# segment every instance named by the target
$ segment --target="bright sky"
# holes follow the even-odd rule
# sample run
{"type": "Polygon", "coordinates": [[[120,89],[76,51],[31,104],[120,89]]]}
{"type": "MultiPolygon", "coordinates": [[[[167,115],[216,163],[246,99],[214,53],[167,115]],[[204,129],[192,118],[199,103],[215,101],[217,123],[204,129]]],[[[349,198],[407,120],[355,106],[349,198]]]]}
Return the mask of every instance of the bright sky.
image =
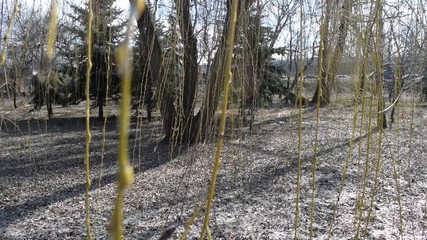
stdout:
{"type": "Polygon", "coordinates": [[[123,9],[129,9],[130,5],[130,4],[129,0],[116,0],[116,5],[123,9]]]}
{"type": "MultiPolygon", "coordinates": [[[[43,10],[48,10],[51,5],[52,1],[53,0],[21,0],[20,2],[28,7],[32,7],[33,1],[35,1],[36,6],[40,6],[43,10]]],[[[58,4],[59,7],[62,8],[67,5],[67,2],[84,4],[82,3],[87,2],[89,1],[87,0],[57,0],[58,4]]],[[[130,5],[130,4],[129,0],[116,0],[116,1],[115,5],[122,9],[127,10],[129,9],[130,5]]],[[[14,0],[8,0],[9,4],[7,5],[13,6],[14,0]]]]}

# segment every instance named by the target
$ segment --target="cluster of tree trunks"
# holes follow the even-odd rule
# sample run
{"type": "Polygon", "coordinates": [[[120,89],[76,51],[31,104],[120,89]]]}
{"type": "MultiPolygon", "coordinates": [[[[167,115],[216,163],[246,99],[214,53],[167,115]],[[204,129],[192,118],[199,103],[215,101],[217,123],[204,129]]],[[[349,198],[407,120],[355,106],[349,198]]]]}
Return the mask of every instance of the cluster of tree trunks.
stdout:
{"type": "MultiPolygon", "coordinates": [[[[143,53],[147,56],[150,74],[156,89],[156,93],[158,104],[162,118],[163,126],[165,133],[165,141],[172,143],[196,142],[205,139],[211,134],[214,121],[214,117],[219,103],[223,84],[224,66],[223,67],[226,48],[226,39],[231,11],[230,12],[231,2],[227,0],[227,12],[225,18],[222,34],[212,63],[209,68],[206,85],[207,91],[200,110],[196,113],[194,112],[196,91],[198,82],[198,55],[197,42],[190,16],[190,2],[187,0],[182,1],[176,1],[176,8],[178,16],[180,34],[184,47],[183,63],[185,71],[182,88],[184,94],[175,94],[171,89],[167,87],[169,81],[178,81],[181,79],[167,79],[165,66],[163,64],[163,54],[160,44],[149,9],[146,9],[142,15],[137,19],[138,28],[140,33],[140,40],[143,46],[143,53]]],[[[254,1],[240,1],[239,11],[245,11],[254,1]]]]}
{"type": "Polygon", "coordinates": [[[47,76],[42,76],[44,75],[39,73],[34,76],[32,80],[32,84],[34,88],[33,94],[34,96],[33,100],[34,106],[34,110],[40,110],[43,105],[46,105],[48,113],[48,118],[50,119],[51,118],[53,114],[53,110],[52,106],[54,101],[55,94],[55,90],[51,83],[50,82],[47,76]]]}
{"type": "Polygon", "coordinates": [[[340,65],[343,51],[345,46],[349,23],[349,18],[351,17],[352,1],[345,0],[341,6],[341,11],[339,11],[340,21],[338,29],[338,33],[337,40],[334,46],[331,42],[332,33],[330,31],[330,26],[331,16],[334,16],[333,9],[334,1],[337,5],[339,1],[326,0],[326,11],[323,16],[323,21],[321,27],[321,44],[319,50],[319,64],[318,68],[321,73],[321,79],[320,86],[317,87],[315,93],[312,98],[311,102],[316,104],[319,98],[320,100],[320,106],[325,106],[330,103],[331,97],[332,87],[340,65]]]}

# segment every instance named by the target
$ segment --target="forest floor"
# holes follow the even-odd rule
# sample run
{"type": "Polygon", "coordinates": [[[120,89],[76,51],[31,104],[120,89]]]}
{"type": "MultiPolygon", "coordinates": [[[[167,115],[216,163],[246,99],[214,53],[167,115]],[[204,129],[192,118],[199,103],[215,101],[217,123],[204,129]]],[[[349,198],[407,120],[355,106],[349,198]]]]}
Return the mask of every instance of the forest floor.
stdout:
{"type": "MultiPolygon", "coordinates": [[[[245,124],[239,128],[239,122],[229,123],[221,157],[221,162],[209,227],[214,239],[292,239],[295,234],[296,212],[298,208],[298,239],[308,239],[311,226],[314,239],[353,239],[358,232],[369,239],[427,239],[427,126],[427,109],[420,107],[411,108],[410,104],[397,110],[397,121],[392,128],[385,129],[381,138],[374,119],[368,132],[368,114],[360,125],[362,112],[358,109],[357,126],[352,138],[353,106],[332,105],[320,110],[319,126],[316,125],[316,110],[303,108],[299,142],[298,109],[288,107],[259,110],[252,130],[245,124]],[[312,207],[313,179],[313,159],[316,159],[313,221],[311,225],[310,215],[312,207]],[[316,133],[318,137],[317,154],[314,153],[316,133]],[[298,205],[296,209],[297,184],[299,184],[298,205]]],[[[85,220],[85,167],[84,163],[85,123],[83,105],[66,108],[55,106],[53,119],[46,120],[46,111],[27,113],[31,106],[25,104],[16,110],[6,103],[0,110],[0,239],[86,239],[85,220]]],[[[126,194],[124,208],[124,239],[158,239],[165,230],[176,228],[171,239],[178,239],[184,229],[185,224],[206,195],[211,173],[216,145],[215,137],[208,141],[190,146],[175,146],[172,151],[168,145],[162,144],[162,126],[158,118],[150,124],[144,119],[133,118],[131,126],[129,154],[135,171],[135,182],[126,194]]],[[[90,171],[92,182],[90,190],[90,216],[92,236],[96,239],[106,239],[108,221],[113,209],[116,188],[117,112],[112,111],[103,132],[103,121],[91,120],[92,140],[90,144],[90,171]]],[[[197,239],[202,225],[203,208],[190,230],[187,239],[197,239]]]]}

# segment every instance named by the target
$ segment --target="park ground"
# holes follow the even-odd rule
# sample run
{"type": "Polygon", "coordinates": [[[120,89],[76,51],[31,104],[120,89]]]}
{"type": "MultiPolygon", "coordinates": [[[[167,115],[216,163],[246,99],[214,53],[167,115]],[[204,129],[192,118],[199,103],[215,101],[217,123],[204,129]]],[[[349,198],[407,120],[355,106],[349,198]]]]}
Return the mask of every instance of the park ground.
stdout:
{"type": "MultiPolygon", "coordinates": [[[[361,122],[362,109],[358,109],[357,126],[352,136],[354,105],[348,103],[334,104],[320,110],[318,128],[316,112],[313,108],[302,108],[301,129],[298,122],[299,109],[281,106],[259,110],[251,132],[247,123],[228,121],[225,140],[210,222],[210,230],[214,239],[293,239],[295,232],[296,188],[299,168],[298,239],[308,239],[311,220],[313,181],[313,160],[317,159],[312,230],[314,239],[354,239],[357,230],[368,239],[427,239],[427,142],[427,109],[422,107],[403,102],[397,112],[397,120],[393,127],[383,130],[379,149],[379,132],[373,119],[370,128],[367,114],[361,122]],[[316,155],[314,151],[316,133],[318,137],[316,155]]],[[[85,220],[85,167],[83,159],[85,138],[84,105],[63,108],[55,106],[53,119],[47,120],[45,111],[28,113],[31,107],[24,103],[16,110],[6,101],[1,109],[0,154],[0,239],[86,239],[85,220]]],[[[143,118],[133,118],[130,131],[129,156],[135,171],[135,181],[127,193],[123,210],[125,239],[158,239],[165,230],[176,228],[171,239],[178,239],[184,229],[185,224],[206,195],[211,173],[216,145],[215,136],[202,143],[171,147],[162,143],[162,126],[158,117],[149,123],[143,118]]],[[[90,208],[91,230],[95,239],[106,239],[108,220],[113,208],[116,188],[117,112],[112,105],[103,131],[103,121],[91,119],[92,140],[90,146],[90,171],[92,182],[90,193],[90,208]]],[[[191,228],[187,239],[197,238],[202,224],[203,209],[191,228]]]]}

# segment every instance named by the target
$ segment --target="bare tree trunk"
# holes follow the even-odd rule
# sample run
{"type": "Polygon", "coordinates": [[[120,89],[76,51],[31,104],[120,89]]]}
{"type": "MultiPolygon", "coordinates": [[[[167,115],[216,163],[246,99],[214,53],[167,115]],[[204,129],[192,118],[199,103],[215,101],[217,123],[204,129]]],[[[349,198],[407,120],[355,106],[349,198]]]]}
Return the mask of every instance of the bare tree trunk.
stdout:
{"type": "Polygon", "coordinates": [[[181,36],[182,36],[184,45],[184,54],[183,58],[184,78],[183,93],[180,97],[182,100],[182,105],[183,113],[179,113],[175,109],[175,122],[178,122],[182,126],[178,134],[179,138],[177,140],[185,142],[191,142],[191,133],[195,126],[193,121],[194,115],[195,100],[198,78],[198,57],[197,40],[194,31],[194,27],[192,26],[190,10],[190,4],[189,0],[178,0],[180,1],[175,1],[177,9],[181,36]]]}
{"type": "MultiPolygon", "coordinates": [[[[211,132],[212,126],[213,126],[215,113],[219,102],[224,81],[224,60],[226,49],[226,37],[229,31],[228,27],[231,15],[231,1],[227,1],[227,12],[225,18],[223,30],[221,39],[214,57],[213,63],[211,65],[209,71],[207,86],[207,92],[203,104],[202,108],[195,117],[195,121],[200,128],[194,130],[191,137],[192,141],[202,140],[208,137],[211,132]]],[[[244,6],[249,6],[253,1],[241,1],[240,4],[245,4],[244,6]]],[[[241,9],[240,5],[238,9],[239,13],[241,9]]]]}
{"type": "MultiPolygon", "coordinates": [[[[17,76],[15,75],[15,78],[13,82],[13,100],[14,108],[16,109],[18,108],[17,103],[17,91],[18,93],[17,86],[17,76]]],[[[16,74],[18,73],[14,73],[16,74]]]]}
{"type": "MultiPolygon", "coordinates": [[[[390,116],[390,123],[393,124],[394,122],[395,109],[397,104],[399,100],[399,93],[400,93],[402,89],[404,84],[403,77],[403,64],[402,62],[403,58],[401,52],[400,45],[396,44],[398,58],[397,59],[394,71],[398,74],[394,74],[393,85],[390,91],[391,99],[390,103],[394,104],[390,116]]],[[[394,28],[393,24],[390,25],[393,39],[397,42],[397,39],[395,34],[394,33],[394,28]]]]}
{"type": "Polygon", "coordinates": [[[46,101],[46,103],[48,114],[48,119],[51,119],[53,115],[53,107],[54,93],[55,95],[54,90],[51,86],[50,87],[48,83],[46,87],[46,94],[47,96],[45,97],[46,101]]]}
{"type": "Polygon", "coordinates": [[[181,34],[184,40],[184,51],[183,66],[185,70],[184,76],[183,93],[178,100],[179,106],[175,106],[175,97],[170,89],[167,85],[167,81],[179,81],[179,79],[166,79],[164,66],[162,65],[163,61],[163,57],[160,43],[155,31],[154,24],[148,9],[142,14],[138,20],[138,26],[143,46],[143,55],[147,56],[152,81],[155,86],[157,91],[155,95],[158,97],[165,135],[165,141],[170,142],[192,142],[192,133],[197,126],[193,120],[194,116],[194,108],[198,74],[197,51],[197,41],[191,21],[189,5],[189,0],[186,1],[179,1],[176,3],[181,34]],[[179,111],[177,107],[182,108],[183,111],[179,111]]]}
{"type": "MultiPolygon", "coordinates": [[[[221,40],[217,48],[212,65],[210,66],[207,84],[207,92],[202,107],[198,113],[194,116],[194,108],[198,74],[198,66],[197,59],[198,55],[197,46],[197,42],[191,22],[190,7],[189,0],[177,1],[177,7],[180,29],[184,44],[184,56],[183,61],[185,70],[182,100],[178,99],[178,103],[182,103],[182,106],[174,106],[175,98],[171,90],[166,87],[166,79],[161,48],[158,37],[155,32],[154,25],[148,9],[143,13],[137,21],[143,47],[143,55],[147,56],[150,71],[152,80],[157,89],[157,93],[165,134],[165,141],[172,142],[194,142],[205,138],[210,134],[214,121],[213,121],[220,97],[223,83],[224,59],[226,47],[226,38],[228,30],[228,22],[230,18],[230,10],[231,2],[227,0],[227,11],[221,40]],[[183,109],[183,114],[176,108],[178,107],[183,109]]],[[[253,1],[243,1],[247,5],[253,1]]]]}
{"type": "MultiPolygon", "coordinates": [[[[169,140],[172,136],[172,130],[173,118],[175,110],[173,104],[173,97],[170,93],[167,88],[164,87],[165,83],[164,74],[164,67],[162,66],[163,58],[158,37],[155,31],[154,24],[151,18],[148,7],[137,20],[138,28],[140,32],[140,40],[142,44],[142,55],[147,56],[152,82],[156,87],[157,92],[156,94],[159,98],[161,116],[162,116],[163,127],[165,132],[165,140],[169,140]]],[[[141,57],[139,61],[144,61],[141,57]]],[[[143,66],[143,63],[139,65],[143,66]]]]}
{"type": "Polygon", "coordinates": [[[376,53],[380,62],[379,68],[377,70],[376,86],[377,90],[376,92],[378,99],[378,128],[382,127],[383,129],[387,128],[386,112],[381,111],[384,109],[385,103],[383,93],[384,73],[383,68],[384,70],[384,58],[383,54],[384,44],[384,29],[382,13],[383,9],[381,2],[379,0],[378,4],[377,9],[378,24],[376,38],[377,36],[376,46],[377,44],[376,53]]]}
{"type": "MultiPolygon", "coordinates": [[[[322,40],[324,48],[323,57],[324,57],[323,61],[321,81],[321,89],[322,91],[320,101],[320,106],[325,106],[330,103],[332,89],[336,75],[340,65],[341,59],[342,54],[344,49],[348,30],[349,21],[352,5],[352,0],[345,0],[341,8],[341,18],[339,27],[338,38],[332,57],[332,59],[329,58],[329,54],[328,50],[331,49],[329,45],[329,23],[330,19],[329,16],[325,16],[325,33],[322,40]]],[[[317,103],[319,92],[320,87],[317,87],[314,95],[311,102],[313,103],[317,103]]],[[[331,0],[327,0],[327,15],[332,13],[330,10],[332,2],[331,0]]]]}
{"type": "MultiPolygon", "coordinates": [[[[214,122],[215,113],[220,100],[221,93],[224,83],[224,60],[226,49],[226,37],[228,34],[229,21],[231,16],[231,1],[227,1],[227,12],[225,18],[222,36],[212,63],[209,68],[209,71],[206,89],[207,90],[202,107],[195,117],[194,121],[198,127],[193,129],[191,140],[196,141],[202,140],[207,138],[211,132],[214,122]]],[[[246,0],[244,1],[240,1],[238,11],[238,16],[242,9],[242,7],[247,9],[254,2],[251,0],[246,0]]]]}
{"type": "Polygon", "coordinates": [[[421,91],[421,102],[427,102],[427,76],[424,76],[422,80],[421,81],[421,86],[422,84],[421,91]]]}
{"type": "Polygon", "coordinates": [[[318,68],[321,68],[321,83],[320,81],[321,87],[317,86],[315,93],[312,99],[311,103],[316,104],[318,100],[320,94],[321,107],[327,104],[330,100],[329,98],[330,94],[328,93],[329,89],[327,82],[328,81],[326,71],[328,70],[329,54],[329,33],[330,17],[332,13],[331,8],[331,4],[332,4],[330,0],[327,0],[326,11],[323,17],[323,21],[320,28],[320,33],[322,44],[320,45],[324,47],[319,48],[319,56],[322,56],[321,64],[319,64],[318,68]]]}

